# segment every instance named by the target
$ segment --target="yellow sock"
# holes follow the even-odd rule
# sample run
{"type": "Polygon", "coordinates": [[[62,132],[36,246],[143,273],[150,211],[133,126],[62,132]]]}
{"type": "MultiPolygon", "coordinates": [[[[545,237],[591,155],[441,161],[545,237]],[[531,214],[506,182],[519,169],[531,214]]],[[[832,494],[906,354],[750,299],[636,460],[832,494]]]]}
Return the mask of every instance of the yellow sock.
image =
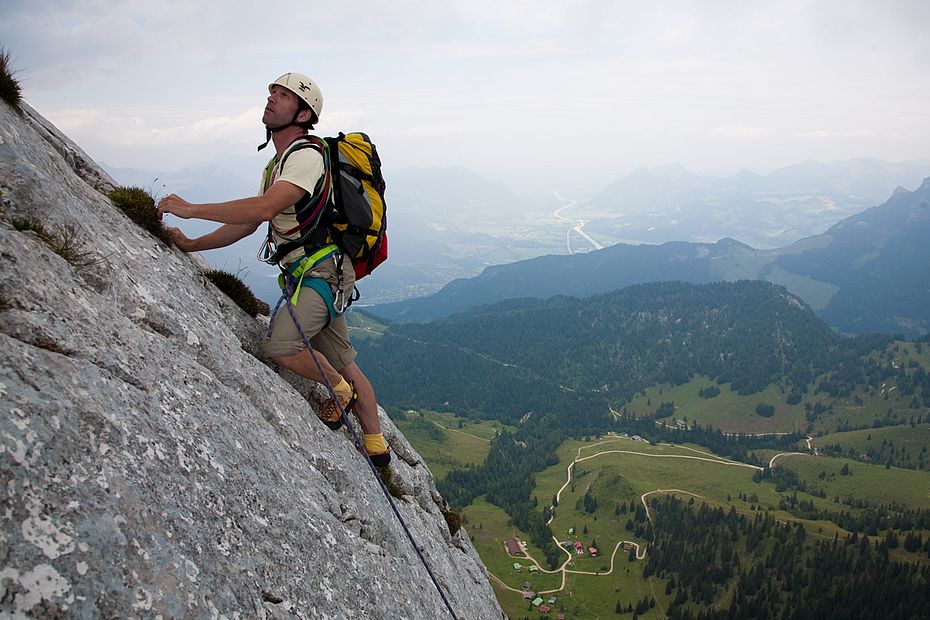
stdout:
{"type": "Polygon", "coordinates": [[[339,383],[332,388],[339,398],[341,403],[347,403],[351,400],[352,388],[346,380],[341,377],[339,383]]]}
{"type": "Polygon", "coordinates": [[[388,447],[382,433],[376,434],[364,434],[363,439],[366,451],[370,454],[382,454],[388,452],[388,447]]]}

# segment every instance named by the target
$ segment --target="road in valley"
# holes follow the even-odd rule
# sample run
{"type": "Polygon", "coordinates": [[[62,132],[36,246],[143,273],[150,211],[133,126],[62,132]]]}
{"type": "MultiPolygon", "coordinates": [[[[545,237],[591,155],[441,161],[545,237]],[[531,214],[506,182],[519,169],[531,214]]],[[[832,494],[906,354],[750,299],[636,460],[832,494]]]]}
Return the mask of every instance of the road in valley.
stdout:
{"type": "MultiPolygon", "coordinates": [[[[567,467],[566,481],[557,492],[555,498],[557,505],[561,500],[561,494],[572,483],[574,464],[609,454],[626,454],[649,458],[675,458],[711,462],[726,466],[744,467],[762,471],[762,467],[740,462],[685,446],[677,446],[695,453],[697,455],[685,455],[679,454],[669,455],[651,454],[633,450],[601,449],[594,453],[582,457],[582,451],[617,442],[636,442],[628,437],[621,437],[610,433],[610,438],[595,444],[580,447],[574,460],[567,467]]],[[[608,570],[595,572],[574,570],[568,568],[574,557],[572,552],[564,547],[564,542],[553,536],[553,540],[568,557],[559,567],[553,570],[546,569],[527,551],[525,542],[519,542],[523,554],[522,558],[535,565],[539,573],[554,574],[561,574],[561,585],[555,589],[537,592],[539,595],[559,593],[565,589],[568,574],[579,574],[605,576],[612,574],[615,568],[615,557],[624,544],[634,551],[636,560],[645,560],[647,551],[645,546],[635,541],[620,540],[616,544],[610,556],[610,565],[608,570]]],[[[676,493],[702,497],[689,491],[678,489],[657,489],[643,494],[639,497],[646,510],[646,518],[651,521],[651,517],[646,500],[647,496],[658,493],[676,493]]],[[[503,587],[514,592],[520,591],[507,585],[495,575],[491,574],[492,578],[503,587]]],[[[554,517],[555,505],[549,508],[553,513],[546,525],[551,524],[554,517]]]]}
{"type": "Polygon", "coordinates": [[[577,205],[577,201],[564,198],[557,192],[555,192],[555,197],[560,200],[566,203],[554,211],[553,214],[556,218],[569,222],[575,222],[575,226],[566,232],[566,244],[568,254],[573,254],[571,243],[571,232],[575,232],[592,246],[596,250],[603,249],[604,246],[588,235],[583,229],[587,222],[583,220],[574,220],[562,215],[562,212],[577,205]]]}

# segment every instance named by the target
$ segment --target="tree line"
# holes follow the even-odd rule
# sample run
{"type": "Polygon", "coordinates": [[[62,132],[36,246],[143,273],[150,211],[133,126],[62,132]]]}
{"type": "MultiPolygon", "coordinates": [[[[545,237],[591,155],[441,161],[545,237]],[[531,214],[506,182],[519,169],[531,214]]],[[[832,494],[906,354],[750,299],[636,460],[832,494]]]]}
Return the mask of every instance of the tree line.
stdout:
{"type": "Polygon", "coordinates": [[[898,562],[889,557],[889,546],[884,540],[873,543],[864,537],[810,541],[803,525],[778,523],[771,515],[760,513],[751,517],[738,513],[732,507],[729,511],[668,496],[651,501],[652,526],[655,539],[646,564],[646,573],[669,579],[675,595],[667,616],[675,620],[704,620],[730,618],[823,618],[827,619],[866,618],[917,618],[930,616],[930,567],[898,562]]]}

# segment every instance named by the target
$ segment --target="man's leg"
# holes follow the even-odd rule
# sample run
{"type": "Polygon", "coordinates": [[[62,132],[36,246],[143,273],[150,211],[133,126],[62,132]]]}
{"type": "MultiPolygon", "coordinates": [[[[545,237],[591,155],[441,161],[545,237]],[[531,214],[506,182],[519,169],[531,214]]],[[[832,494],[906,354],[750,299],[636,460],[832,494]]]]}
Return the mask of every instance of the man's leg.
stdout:
{"type": "Polygon", "coordinates": [[[377,402],[373,388],[368,379],[354,361],[339,369],[339,374],[347,380],[353,382],[358,393],[358,400],[354,409],[365,434],[378,434],[382,433],[377,412],[377,402]]]}
{"type": "MultiPolygon", "coordinates": [[[[283,368],[321,384],[326,385],[326,381],[319,368],[308,350],[305,348],[294,354],[272,357],[271,361],[283,368]]],[[[330,385],[335,386],[342,382],[343,376],[333,368],[325,356],[318,354],[316,356],[330,385]]]]}
{"type": "Polygon", "coordinates": [[[327,358],[334,368],[339,368],[339,372],[344,379],[353,384],[358,397],[353,410],[363,430],[363,437],[366,451],[374,464],[379,467],[387,465],[391,459],[390,450],[384,439],[378,417],[376,396],[370,382],[355,362],[356,353],[349,340],[347,324],[344,315],[333,320],[328,327],[324,329],[313,338],[311,343],[315,350],[327,358]]]}
{"type": "MultiPolygon", "coordinates": [[[[352,388],[336,370],[325,354],[318,352],[313,356],[304,341],[304,335],[310,338],[312,343],[329,322],[329,311],[326,304],[316,291],[304,289],[292,311],[300,325],[299,331],[289,308],[282,308],[274,318],[271,332],[263,344],[263,351],[274,363],[301,376],[324,385],[329,384],[335,391],[341,404],[348,406],[351,401],[353,393],[352,388]]],[[[339,408],[331,401],[327,401],[315,412],[328,427],[335,430],[342,424],[339,408]]]]}
{"type": "Polygon", "coordinates": [[[358,400],[354,409],[356,415],[363,430],[363,438],[366,451],[374,464],[379,467],[385,467],[390,461],[390,450],[383,436],[377,411],[377,401],[372,385],[354,361],[342,367],[339,372],[349,381],[353,383],[358,394],[358,400]]]}

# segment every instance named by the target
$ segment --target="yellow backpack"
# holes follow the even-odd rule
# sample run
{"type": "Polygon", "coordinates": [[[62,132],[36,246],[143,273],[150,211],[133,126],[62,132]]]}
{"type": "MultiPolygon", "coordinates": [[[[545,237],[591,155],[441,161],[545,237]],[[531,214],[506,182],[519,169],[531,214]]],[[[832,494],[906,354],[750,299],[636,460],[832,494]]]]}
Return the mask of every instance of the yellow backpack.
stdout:
{"type": "Polygon", "coordinates": [[[334,198],[334,211],[323,215],[333,240],[352,260],[357,280],[369,274],[387,258],[385,182],[381,173],[381,162],[375,146],[366,134],[359,132],[341,133],[336,137],[324,138],[329,148],[334,198]]]}
{"type": "MultiPolygon", "coordinates": [[[[314,192],[308,194],[295,206],[300,234],[298,239],[281,245],[266,253],[265,262],[275,263],[301,245],[311,251],[323,246],[331,238],[352,261],[357,280],[369,274],[387,258],[385,184],[381,171],[381,163],[375,146],[365,133],[354,132],[321,139],[311,135],[298,138],[283,154],[281,166],[291,153],[306,148],[313,148],[323,155],[326,172],[320,179],[314,192]]],[[[273,157],[266,167],[263,177],[263,189],[267,191],[272,172],[278,162],[273,157]]],[[[273,246],[269,224],[267,248],[273,246]]]]}

